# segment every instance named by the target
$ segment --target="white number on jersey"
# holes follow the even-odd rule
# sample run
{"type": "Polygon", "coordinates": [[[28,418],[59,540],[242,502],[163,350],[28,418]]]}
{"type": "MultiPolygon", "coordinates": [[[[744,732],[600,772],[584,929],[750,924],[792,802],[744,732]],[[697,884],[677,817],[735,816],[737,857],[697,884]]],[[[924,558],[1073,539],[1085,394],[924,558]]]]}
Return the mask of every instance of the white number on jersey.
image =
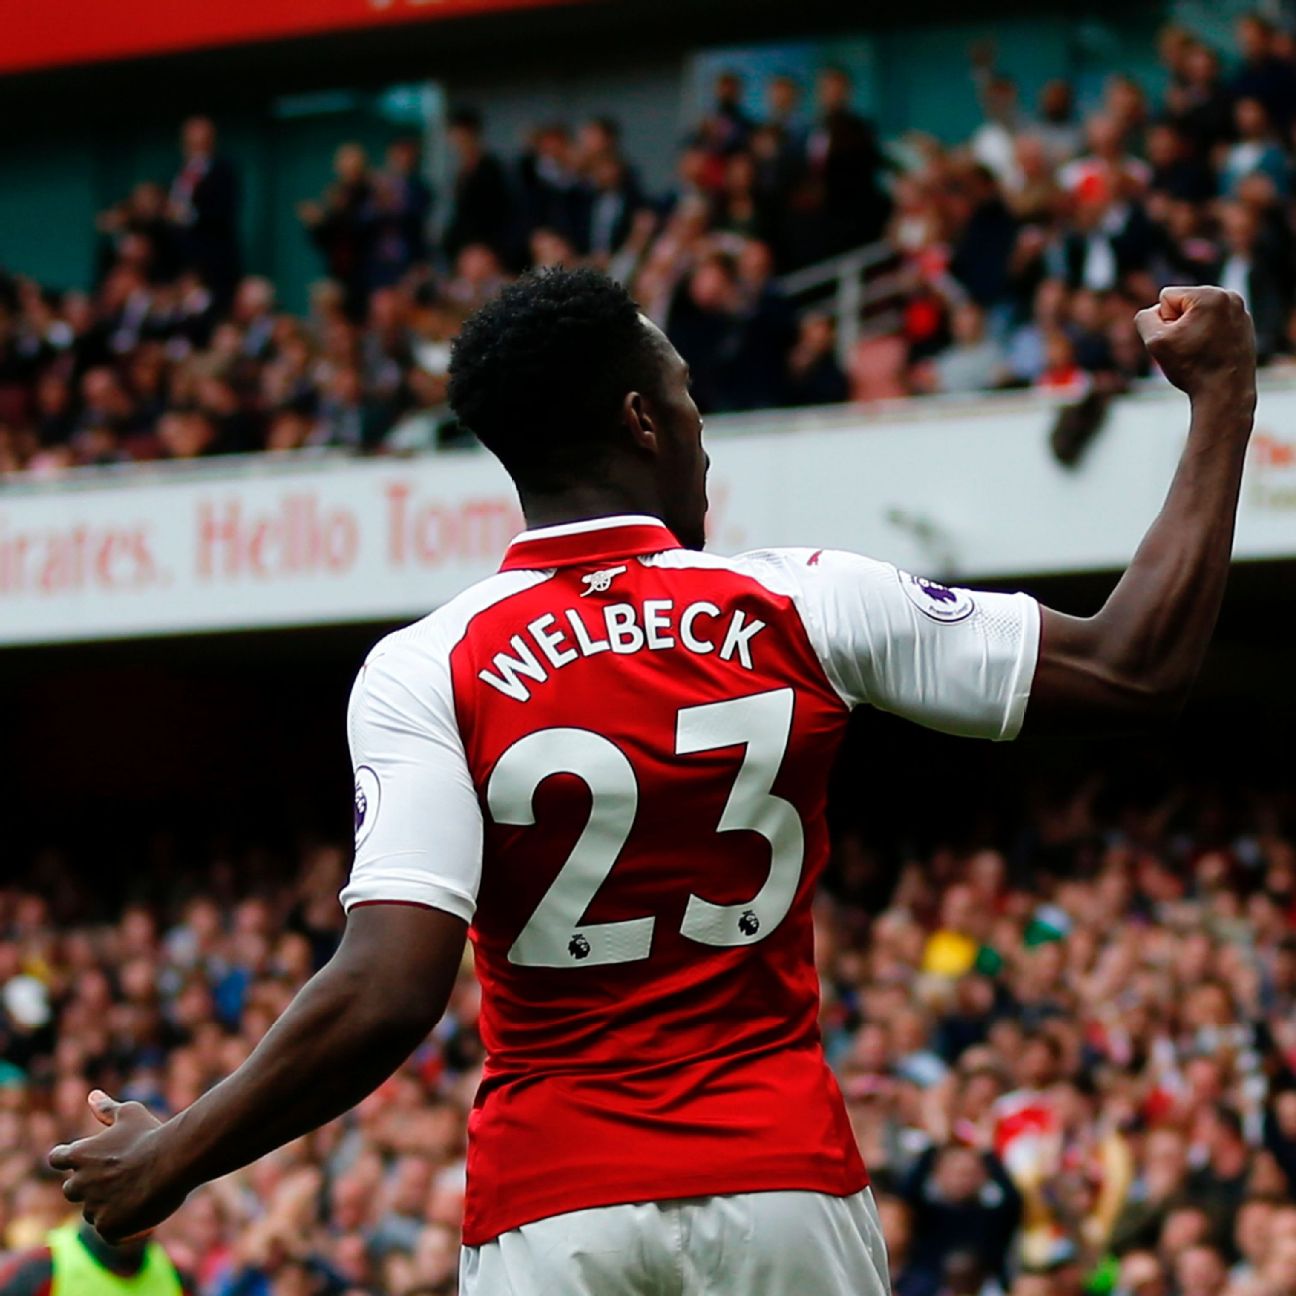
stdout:
{"type": "Polygon", "coordinates": [[[628,759],[612,741],[591,731],[572,728],[550,728],[529,734],[504,751],[490,778],[486,799],[496,822],[524,826],[534,824],[533,797],[541,782],[555,773],[571,773],[586,782],[591,794],[590,817],[570,856],[509,951],[510,962],[532,966],[570,966],[575,958],[590,965],[626,962],[648,957],[655,919],[647,917],[612,923],[580,925],[581,917],[613,867],[633,825],[638,802],[638,784],[628,759]]]}
{"type": "MultiPolygon", "coordinates": [[[[511,963],[529,966],[562,967],[630,962],[649,956],[655,918],[648,916],[613,923],[585,924],[580,919],[611,872],[634,824],[639,788],[630,761],[611,740],[586,729],[552,728],[532,733],[510,746],[498,760],[487,787],[487,804],[496,823],[524,826],[534,825],[533,795],[547,777],[571,773],[587,784],[591,795],[591,814],[576,845],[508,953],[511,963]]],[[[767,881],[749,902],[720,906],[691,894],[680,930],[697,943],[718,946],[747,945],[769,936],[787,914],[799,884],[804,856],[804,829],[795,807],[770,792],[789,744],[794,702],[793,689],[785,689],[680,710],[677,719],[676,752],[684,755],[743,745],[744,755],[716,831],[750,830],[762,835],[770,845],[771,865],[767,881]]]]}
{"type": "Polygon", "coordinates": [[[794,805],[770,792],[789,743],[793,713],[793,690],[789,688],[718,703],[684,709],[678,715],[676,749],[680,754],[696,753],[743,744],[747,747],[717,831],[721,833],[745,829],[757,832],[768,841],[771,851],[771,872],[757,895],[745,904],[721,906],[691,894],[681,926],[682,934],[705,945],[728,946],[748,944],[773,930],[787,914],[799,885],[804,855],[804,829],[794,805]]]}

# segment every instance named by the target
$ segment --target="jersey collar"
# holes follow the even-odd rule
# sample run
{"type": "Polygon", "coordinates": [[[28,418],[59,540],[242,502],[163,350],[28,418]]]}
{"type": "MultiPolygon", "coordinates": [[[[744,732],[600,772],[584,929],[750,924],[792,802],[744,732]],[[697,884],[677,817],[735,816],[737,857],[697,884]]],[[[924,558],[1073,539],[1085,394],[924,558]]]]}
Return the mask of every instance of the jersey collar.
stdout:
{"type": "Polygon", "coordinates": [[[638,514],[599,518],[529,530],[516,537],[506,551],[500,570],[537,570],[601,562],[682,548],[675,536],[659,519],[638,514]]]}

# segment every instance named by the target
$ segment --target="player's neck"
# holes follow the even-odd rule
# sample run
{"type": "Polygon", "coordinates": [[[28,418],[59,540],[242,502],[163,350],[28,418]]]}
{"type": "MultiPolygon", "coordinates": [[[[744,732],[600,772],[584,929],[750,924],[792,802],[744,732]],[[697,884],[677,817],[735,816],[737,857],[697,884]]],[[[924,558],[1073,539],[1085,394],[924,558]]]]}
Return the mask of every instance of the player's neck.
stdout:
{"type": "Polygon", "coordinates": [[[521,503],[528,530],[618,515],[644,515],[661,518],[662,510],[655,493],[600,484],[596,485],[576,485],[559,491],[540,493],[522,492],[521,503]]]}

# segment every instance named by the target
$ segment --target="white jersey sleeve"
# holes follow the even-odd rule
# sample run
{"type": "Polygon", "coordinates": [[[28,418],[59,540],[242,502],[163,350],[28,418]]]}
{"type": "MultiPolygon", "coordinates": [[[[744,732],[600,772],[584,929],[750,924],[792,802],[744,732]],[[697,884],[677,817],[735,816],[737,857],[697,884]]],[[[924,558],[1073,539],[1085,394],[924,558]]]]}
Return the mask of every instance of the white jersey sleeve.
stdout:
{"type": "Polygon", "coordinates": [[[355,775],[355,856],[350,880],[340,896],[345,909],[367,902],[408,902],[444,910],[471,922],[481,878],[483,820],[455,717],[448,663],[432,658],[425,646],[397,635],[376,647],[354,685],[348,713],[349,739],[355,775]]]}
{"type": "Polygon", "coordinates": [[[851,705],[868,704],[938,730],[960,735],[1003,740],[1016,737],[1022,725],[1038,655],[1040,617],[1038,604],[1031,596],[951,588],[907,574],[886,563],[839,551],[781,550],[746,556],[769,565],[776,581],[788,589],[801,614],[812,643],[834,688],[851,705]]]}

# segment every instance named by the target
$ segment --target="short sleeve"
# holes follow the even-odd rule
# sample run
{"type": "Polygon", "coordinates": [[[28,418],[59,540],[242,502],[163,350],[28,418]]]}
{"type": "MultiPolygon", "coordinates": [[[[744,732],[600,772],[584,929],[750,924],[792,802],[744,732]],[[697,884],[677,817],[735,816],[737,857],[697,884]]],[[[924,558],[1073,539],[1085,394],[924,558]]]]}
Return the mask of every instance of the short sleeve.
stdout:
{"type": "Polygon", "coordinates": [[[903,572],[886,563],[843,552],[783,550],[774,555],[804,619],[808,633],[831,682],[847,703],[870,705],[947,733],[1000,740],[1016,738],[1023,722],[1038,655],[1040,617],[1038,603],[1030,596],[952,588],[903,572]]]}
{"type": "Polygon", "coordinates": [[[355,776],[355,854],[351,877],[340,898],[345,909],[372,902],[407,902],[444,910],[471,922],[481,879],[482,816],[456,722],[448,672],[428,663],[424,651],[378,645],[353,687],[348,715],[349,740],[355,776]]]}

